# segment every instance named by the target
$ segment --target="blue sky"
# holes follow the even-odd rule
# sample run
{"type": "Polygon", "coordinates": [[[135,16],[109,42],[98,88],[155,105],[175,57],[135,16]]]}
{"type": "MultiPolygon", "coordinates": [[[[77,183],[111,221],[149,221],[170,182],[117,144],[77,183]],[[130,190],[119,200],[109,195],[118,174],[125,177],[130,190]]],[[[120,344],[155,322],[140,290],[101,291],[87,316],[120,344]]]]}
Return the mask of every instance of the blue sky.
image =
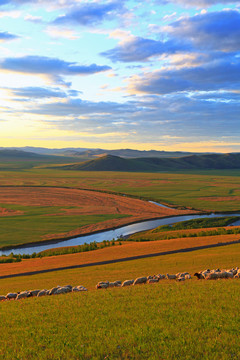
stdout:
{"type": "Polygon", "coordinates": [[[99,148],[112,149],[123,148],[167,150],[234,152],[240,149],[240,1],[232,0],[149,0],[142,1],[89,0],[0,0],[0,146],[26,146],[99,148]]]}

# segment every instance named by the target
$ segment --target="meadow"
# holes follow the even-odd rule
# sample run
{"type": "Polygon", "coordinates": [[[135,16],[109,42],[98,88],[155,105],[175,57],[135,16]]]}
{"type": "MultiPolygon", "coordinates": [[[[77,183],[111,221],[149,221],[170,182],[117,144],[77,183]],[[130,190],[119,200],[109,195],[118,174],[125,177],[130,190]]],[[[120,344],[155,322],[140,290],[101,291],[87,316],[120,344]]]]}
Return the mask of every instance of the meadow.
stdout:
{"type": "Polygon", "coordinates": [[[136,199],[94,191],[54,187],[5,186],[0,188],[0,224],[1,228],[0,241],[0,248],[5,248],[28,243],[68,238],[83,234],[95,232],[143,220],[188,213],[189,211],[162,208],[148,202],[136,199]]]}
{"type": "MultiPolygon", "coordinates": [[[[0,320],[4,327],[0,339],[0,358],[4,360],[63,359],[150,359],[155,360],[189,359],[224,360],[240,358],[239,326],[240,322],[240,306],[239,279],[209,281],[192,279],[182,283],[166,280],[153,284],[103,290],[96,290],[95,285],[102,280],[116,281],[161,273],[174,273],[187,271],[192,274],[203,269],[230,268],[240,265],[240,243],[182,253],[167,255],[69,270],[54,271],[59,267],[137,256],[198,246],[240,241],[239,227],[228,228],[224,218],[221,223],[196,225],[189,228],[157,229],[144,234],[150,241],[141,242],[139,235],[122,243],[92,251],[24,260],[18,263],[0,264],[0,274],[5,275],[37,270],[54,269],[53,272],[9,278],[0,280],[0,294],[31,289],[49,289],[57,285],[82,285],[88,287],[88,292],[38,298],[31,298],[20,301],[4,301],[0,303],[0,320]]],[[[1,207],[2,241],[14,243],[43,238],[58,234],[70,234],[77,229],[105,223],[109,226],[115,221],[128,221],[134,216],[142,216],[146,208],[134,214],[134,206],[121,205],[121,212],[109,211],[110,207],[91,213],[74,199],[79,190],[90,190],[93,196],[101,195],[100,199],[125,194],[130,197],[118,196],[129,203],[140,198],[170,204],[177,207],[176,211],[196,209],[203,211],[239,211],[240,188],[239,171],[226,171],[179,173],[115,173],[65,171],[37,168],[0,172],[1,207]],[[74,190],[74,196],[63,195],[74,190]],[[19,190],[25,195],[18,198],[19,190]],[[28,192],[36,195],[27,197],[28,192]],[[41,199],[41,204],[35,202],[41,199]]]]}
{"type": "Polygon", "coordinates": [[[240,190],[239,171],[216,171],[185,173],[132,173],[110,172],[90,172],[53,170],[41,168],[27,169],[0,172],[0,220],[1,224],[0,247],[10,246],[50,239],[70,237],[80,234],[118,226],[140,220],[165,216],[174,215],[174,210],[170,211],[157,209],[153,210],[150,204],[146,207],[142,206],[140,211],[136,211],[140,206],[136,198],[161,202],[176,207],[179,215],[181,210],[219,211],[238,212],[239,208],[240,190]],[[124,197],[120,196],[114,201],[113,197],[118,195],[125,194],[129,196],[123,205],[124,197]],[[85,193],[80,197],[79,193],[84,190],[91,190],[91,194],[85,193]],[[79,201],[74,200],[74,195],[79,201]],[[132,196],[136,199],[128,199],[132,196]],[[93,197],[96,201],[92,202],[93,197]]]}
{"type": "Polygon", "coordinates": [[[0,172],[0,182],[1,186],[38,186],[65,187],[95,190],[125,194],[169,204],[180,207],[188,207],[202,210],[215,211],[239,211],[240,187],[239,170],[187,171],[168,173],[164,172],[160,173],[135,173],[113,172],[99,172],[71,171],[55,170],[39,168],[35,169],[20,171],[4,171],[0,172]]]}
{"type": "Polygon", "coordinates": [[[0,293],[36,288],[50,288],[58,284],[82,284],[90,290],[86,293],[70,294],[41,298],[31,298],[16,302],[12,301],[0,303],[1,322],[4,326],[0,341],[0,355],[2,359],[105,359],[221,359],[239,359],[240,355],[239,334],[240,310],[239,279],[215,281],[191,280],[182,283],[166,280],[153,284],[103,290],[95,290],[94,285],[101,280],[123,280],[156,273],[187,271],[191,273],[207,268],[226,268],[238,265],[240,256],[240,244],[214,249],[197,251],[192,254],[177,254],[110,265],[106,265],[89,268],[56,272],[32,276],[1,280],[0,285],[0,293]]]}

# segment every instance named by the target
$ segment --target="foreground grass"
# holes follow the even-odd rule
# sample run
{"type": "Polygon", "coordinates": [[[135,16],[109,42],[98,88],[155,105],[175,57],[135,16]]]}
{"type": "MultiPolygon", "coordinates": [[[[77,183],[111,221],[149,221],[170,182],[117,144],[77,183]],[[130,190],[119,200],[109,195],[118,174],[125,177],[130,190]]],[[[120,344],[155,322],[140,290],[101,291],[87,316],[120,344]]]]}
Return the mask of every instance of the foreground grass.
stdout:
{"type": "Polygon", "coordinates": [[[65,296],[29,299],[21,302],[10,302],[1,304],[1,321],[5,329],[1,336],[0,345],[1,359],[131,359],[226,359],[239,359],[240,355],[239,331],[240,321],[240,298],[238,281],[220,281],[218,282],[203,282],[169,283],[110,290],[79,294],[69,294],[65,296]]]}
{"type": "Polygon", "coordinates": [[[179,254],[82,269],[63,271],[29,277],[0,280],[0,293],[37,288],[49,288],[58,284],[82,284],[88,287],[89,293],[71,294],[42,298],[34,298],[16,302],[0,302],[0,318],[4,328],[0,340],[0,358],[4,360],[21,359],[132,359],[209,359],[224,360],[240,358],[240,337],[239,333],[240,319],[240,280],[204,281],[191,280],[184,283],[162,281],[157,284],[95,291],[93,286],[100,280],[122,280],[148,274],[184,271],[194,272],[206,268],[226,268],[239,265],[240,253],[240,244],[214,249],[203,250],[188,254],[179,254]]]}

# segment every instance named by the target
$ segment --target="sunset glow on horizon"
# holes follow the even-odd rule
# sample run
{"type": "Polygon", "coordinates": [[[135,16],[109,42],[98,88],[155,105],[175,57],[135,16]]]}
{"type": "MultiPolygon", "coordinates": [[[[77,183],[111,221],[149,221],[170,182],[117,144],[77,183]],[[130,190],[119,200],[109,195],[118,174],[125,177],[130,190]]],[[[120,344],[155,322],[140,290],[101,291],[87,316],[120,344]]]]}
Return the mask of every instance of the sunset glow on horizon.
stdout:
{"type": "Polygon", "coordinates": [[[134,0],[58,0],[51,2],[44,0],[0,0],[0,51],[0,147],[19,147],[30,146],[54,148],[90,148],[115,149],[126,148],[148,150],[212,152],[240,152],[240,51],[240,1],[234,0],[148,0],[139,2],[134,0]]]}

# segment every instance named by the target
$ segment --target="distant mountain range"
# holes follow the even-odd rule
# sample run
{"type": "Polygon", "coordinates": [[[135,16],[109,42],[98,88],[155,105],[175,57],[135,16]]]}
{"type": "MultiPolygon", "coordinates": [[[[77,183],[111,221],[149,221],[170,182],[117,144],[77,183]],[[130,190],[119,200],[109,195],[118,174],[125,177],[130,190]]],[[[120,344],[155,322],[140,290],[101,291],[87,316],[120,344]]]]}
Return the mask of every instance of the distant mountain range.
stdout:
{"type": "Polygon", "coordinates": [[[199,154],[201,153],[185,152],[177,151],[173,152],[159,151],[154,150],[144,151],[128,149],[111,150],[99,149],[74,148],[53,149],[38,147],[24,147],[16,148],[12,147],[10,148],[6,148],[0,147],[0,151],[20,151],[29,153],[33,153],[41,155],[58,155],[72,157],[77,157],[86,159],[87,158],[91,159],[106,155],[113,155],[125,158],[153,157],[181,157],[195,154],[199,154]]]}
{"type": "Polygon", "coordinates": [[[27,169],[32,168],[37,166],[41,166],[53,164],[58,164],[75,163],[77,158],[73,157],[61,156],[50,155],[46,155],[23,151],[21,150],[15,150],[5,149],[0,151],[0,170],[15,169],[27,169]]]}
{"type": "Polygon", "coordinates": [[[58,169],[71,170],[94,171],[124,171],[147,172],[166,171],[189,170],[228,169],[240,169],[240,153],[232,153],[228,154],[219,154],[197,155],[193,155],[175,158],[148,158],[126,159],[117,156],[107,155],[94,160],[90,160],[85,162],[70,165],[58,166],[58,169]]]}
{"type": "Polygon", "coordinates": [[[188,153],[184,156],[185,153],[181,152],[147,151],[140,151],[128,149],[122,150],[113,150],[114,153],[122,153],[126,157],[108,154],[104,155],[103,150],[88,150],[81,152],[82,156],[76,155],[77,151],[71,149],[59,151],[58,155],[37,153],[18,149],[7,149],[0,150],[0,163],[7,165],[2,165],[0,169],[9,168],[32,168],[36,166],[50,166],[54,168],[55,163],[58,169],[68,170],[97,171],[121,171],[150,172],[167,171],[190,170],[221,169],[240,169],[240,153],[220,154],[194,154],[188,153]],[[139,157],[142,153],[146,156],[139,157]],[[132,158],[128,157],[132,154],[132,158]],[[151,154],[156,155],[151,157],[151,154]]]}

